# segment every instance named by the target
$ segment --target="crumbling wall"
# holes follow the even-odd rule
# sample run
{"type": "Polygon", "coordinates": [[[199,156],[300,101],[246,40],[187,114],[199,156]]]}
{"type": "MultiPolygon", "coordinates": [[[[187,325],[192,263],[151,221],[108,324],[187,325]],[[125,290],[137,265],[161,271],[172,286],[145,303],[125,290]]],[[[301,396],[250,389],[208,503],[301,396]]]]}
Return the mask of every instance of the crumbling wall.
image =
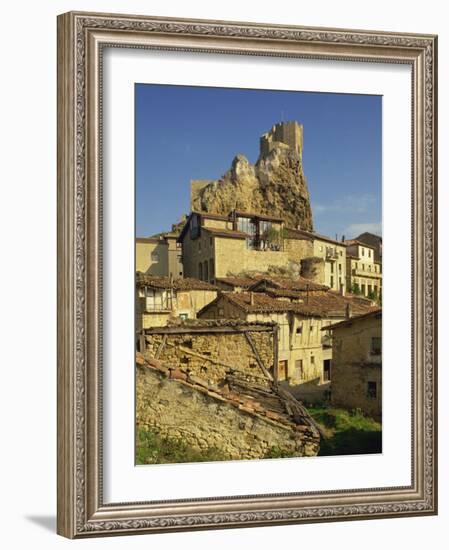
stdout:
{"type": "MultiPolygon", "coordinates": [[[[145,357],[156,357],[164,363],[186,370],[215,384],[225,379],[226,375],[235,372],[249,381],[260,383],[266,383],[267,379],[260,367],[252,349],[243,333],[221,333],[207,332],[203,333],[171,334],[167,332],[166,337],[162,334],[146,334],[146,342],[145,357]]],[[[251,332],[250,336],[266,369],[272,368],[274,361],[274,344],[272,331],[264,332],[251,332]]]]}
{"type": "Polygon", "coordinates": [[[254,459],[266,457],[273,450],[294,456],[315,456],[319,449],[319,436],[307,427],[302,425],[284,424],[245,411],[243,405],[235,406],[219,396],[212,396],[206,391],[201,391],[180,381],[169,378],[157,370],[143,366],[138,366],[136,372],[136,419],[138,429],[153,431],[164,438],[183,442],[192,448],[200,450],[217,449],[231,459],[254,459]]]}
{"type": "Polygon", "coordinates": [[[314,256],[310,257],[304,258],[301,261],[301,276],[314,282],[321,284],[325,284],[325,263],[324,259],[314,256]]]}

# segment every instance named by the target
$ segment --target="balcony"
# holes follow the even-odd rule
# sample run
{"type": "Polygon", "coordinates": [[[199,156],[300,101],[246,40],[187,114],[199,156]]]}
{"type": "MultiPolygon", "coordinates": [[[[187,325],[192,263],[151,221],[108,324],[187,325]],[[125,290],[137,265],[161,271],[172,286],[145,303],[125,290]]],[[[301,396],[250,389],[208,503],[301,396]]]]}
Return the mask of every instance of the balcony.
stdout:
{"type": "Polygon", "coordinates": [[[338,254],[335,248],[326,248],[326,253],[325,257],[327,261],[336,261],[338,258],[338,254]]]}
{"type": "Polygon", "coordinates": [[[353,276],[365,277],[369,277],[377,279],[381,279],[383,275],[379,272],[375,272],[374,270],[370,270],[357,268],[358,269],[352,268],[351,272],[353,276]]]}

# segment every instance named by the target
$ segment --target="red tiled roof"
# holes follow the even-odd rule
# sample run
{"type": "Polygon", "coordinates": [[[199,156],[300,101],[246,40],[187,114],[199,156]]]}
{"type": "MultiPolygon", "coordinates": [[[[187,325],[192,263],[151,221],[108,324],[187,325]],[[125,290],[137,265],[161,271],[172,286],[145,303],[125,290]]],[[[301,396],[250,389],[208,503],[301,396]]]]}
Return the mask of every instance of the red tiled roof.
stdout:
{"type": "Polygon", "coordinates": [[[246,413],[265,418],[272,422],[280,423],[301,432],[306,437],[319,438],[315,423],[310,416],[307,410],[286,390],[271,384],[267,378],[264,386],[259,386],[251,383],[236,374],[227,374],[223,385],[210,385],[208,381],[181,368],[175,368],[157,359],[150,357],[145,357],[137,351],[136,356],[136,366],[143,368],[148,368],[158,372],[162,376],[170,379],[177,383],[188,386],[197,391],[207,394],[211,397],[234,406],[246,413]]]}
{"type": "Polygon", "coordinates": [[[303,291],[328,290],[327,286],[315,282],[300,276],[294,278],[275,276],[260,276],[254,283],[253,288],[262,283],[265,283],[265,286],[270,287],[287,290],[298,291],[303,291]]]}
{"type": "Polygon", "coordinates": [[[169,277],[159,277],[148,275],[141,273],[136,273],[136,283],[138,287],[146,286],[151,288],[164,289],[172,288],[175,290],[183,291],[190,290],[217,290],[217,287],[207,282],[192,278],[176,278],[171,281],[169,277]]]}
{"type": "Polygon", "coordinates": [[[351,317],[350,318],[340,322],[324,327],[320,330],[333,330],[337,328],[340,328],[348,326],[366,319],[373,318],[377,318],[382,319],[382,308],[377,308],[371,311],[351,317]]]}
{"type": "Polygon", "coordinates": [[[346,242],[339,241],[323,235],[310,231],[299,229],[287,229],[292,235],[296,234],[298,236],[292,238],[298,238],[301,236],[304,238],[308,238],[316,240],[320,240],[341,246],[346,247],[346,242]]]}
{"type": "Polygon", "coordinates": [[[227,293],[220,296],[212,303],[204,307],[201,311],[207,310],[209,306],[217,302],[221,299],[226,300],[247,313],[279,313],[292,312],[306,316],[319,317],[345,316],[347,309],[349,303],[351,305],[353,313],[359,314],[368,312],[374,307],[368,304],[357,303],[352,300],[338,294],[323,292],[311,293],[308,297],[303,295],[301,302],[286,300],[282,300],[261,292],[255,292],[227,293]]]}
{"type": "Polygon", "coordinates": [[[246,239],[249,235],[243,232],[227,229],[208,227],[202,227],[202,231],[211,233],[213,235],[222,237],[233,238],[246,239]]]}
{"type": "Polygon", "coordinates": [[[249,277],[223,277],[215,279],[216,281],[230,286],[235,287],[247,288],[253,284],[258,279],[249,277]]]}

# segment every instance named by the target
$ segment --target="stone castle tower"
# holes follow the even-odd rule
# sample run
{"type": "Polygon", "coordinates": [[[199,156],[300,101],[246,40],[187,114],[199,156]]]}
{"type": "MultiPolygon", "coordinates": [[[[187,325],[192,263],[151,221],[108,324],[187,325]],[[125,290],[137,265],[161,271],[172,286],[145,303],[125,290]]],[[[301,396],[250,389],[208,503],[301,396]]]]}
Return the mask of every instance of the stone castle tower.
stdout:
{"type": "Polygon", "coordinates": [[[290,121],[288,122],[281,122],[274,125],[269,132],[263,134],[260,139],[260,156],[265,157],[276,147],[288,147],[297,153],[302,162],[303,140],[303,126],[294,121],[290,121]]]}
{"type": "Polygon", "coordinates": [[[245,212],[252,212],[263,215],[280,217],[284,220],[286,227],[313,230],[313,223],[308,188],[302,165],[303,141],[303,126],[295,121],[276,123],[271,129],[260,137],[260,155],[254,166],[243,154],[236,155],[229,170],[219,180],[191,180],[191,210],[227,215],[234,209],[245,212]]]}

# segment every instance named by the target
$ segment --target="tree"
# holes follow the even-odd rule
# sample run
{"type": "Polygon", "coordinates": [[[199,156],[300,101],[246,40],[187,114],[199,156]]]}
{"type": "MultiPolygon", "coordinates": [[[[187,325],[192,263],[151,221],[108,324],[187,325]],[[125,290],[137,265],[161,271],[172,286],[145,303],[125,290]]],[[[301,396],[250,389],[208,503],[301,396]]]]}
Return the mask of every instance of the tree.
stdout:
{"type": "Polygon", "coordinates": [[[361,291],[358,283],[354,282],[352,285],[351,290],[352,293],[356,295],[360,295],[361,293],[361,291]]]}

